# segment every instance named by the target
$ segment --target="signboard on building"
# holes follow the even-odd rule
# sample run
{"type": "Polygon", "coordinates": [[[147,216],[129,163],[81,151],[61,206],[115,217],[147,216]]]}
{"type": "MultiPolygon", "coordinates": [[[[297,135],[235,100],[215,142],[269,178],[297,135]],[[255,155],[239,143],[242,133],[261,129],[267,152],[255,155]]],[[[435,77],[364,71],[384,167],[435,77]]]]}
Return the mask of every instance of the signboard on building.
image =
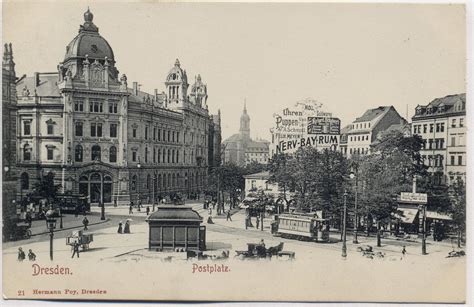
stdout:
{"type": "Polygon", "coordinates": [[[312,99],[306,99],[298,102],[294,106],[285,108],[281,112],[274,114],[275,122],[275,126],[271,130],[272,136],[271,155],[279,153],[292,153],[303,147],[307,147],[326,148],[336,150],[340,140],[340,119],[332,117],[331,113],[321,111],[322,104],[312,99]]]}
{"type": "Polygon", "coordinates": [[[427,194],[425,193],[415,193],[405,192],[401,192],[400,200],[401,202],[412,203],[423,204],[427,204],[427,194]]]}

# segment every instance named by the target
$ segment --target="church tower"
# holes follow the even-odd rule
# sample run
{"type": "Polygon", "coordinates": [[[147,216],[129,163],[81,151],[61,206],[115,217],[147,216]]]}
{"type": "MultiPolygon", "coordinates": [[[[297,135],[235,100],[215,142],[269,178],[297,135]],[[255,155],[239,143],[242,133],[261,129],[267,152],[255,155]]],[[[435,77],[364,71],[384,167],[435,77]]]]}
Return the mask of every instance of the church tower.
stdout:
{"type": "Polygon", "coordinates": [[[244,103],[244,107],[243,112],[240,118],[240,131],[239,129],[240,135],[244,138],[249,139],[250,137],[250,118],[248,114],[247,115],[246,103],[244,103]]]}

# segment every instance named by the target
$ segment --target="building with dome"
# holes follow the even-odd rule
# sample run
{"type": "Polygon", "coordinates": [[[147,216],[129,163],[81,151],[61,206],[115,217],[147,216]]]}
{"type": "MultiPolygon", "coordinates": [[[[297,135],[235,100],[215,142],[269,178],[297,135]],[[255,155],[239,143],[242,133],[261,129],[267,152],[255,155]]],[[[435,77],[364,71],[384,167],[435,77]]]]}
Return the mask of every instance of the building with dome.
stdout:
{"type": "Polygon", "coordinates": [[[49,172],[54,173],[56,182],[62,185],[63,192],[79,193],[88,196],[91,203],[126,203],[140,199],[145,202],[175,193],[191,196],[201,193],[207,182],[208,168],[220,158],[208,155],[218,152],[216,140],[220,141],[220,114],[210,116],[207,105],[207,86],[198,74],[188,95],[188,80],[186,72],[177,59],[164,80],[166,90],[149,93],[140,90],[137,82],[129,83],[125,74],[120,75],[117,68],[113,50],[93,21],[94,16],[88,8],[78,34],[66,47],[65,57],[54,72],[36,73],[31,77],[22,76],[16,83],[18,101],[17,140],[18,162],[20,169],[19,196],[26,195],[41,178],[49,172]]]}
{"type": "Polygon", "coordinates": [[[250,163],[255,162],[263,164],[267,164],[269,157],[269,142],[264,140],[253,140],[250,136],[250,117],[247,112],[246,105],[244,104],[243,112],[240,118],[240,126],[239,133],[235,134],[223,141],[224,153],[224,163],[233,163],[242,166],[244,166],[250,163]]]}

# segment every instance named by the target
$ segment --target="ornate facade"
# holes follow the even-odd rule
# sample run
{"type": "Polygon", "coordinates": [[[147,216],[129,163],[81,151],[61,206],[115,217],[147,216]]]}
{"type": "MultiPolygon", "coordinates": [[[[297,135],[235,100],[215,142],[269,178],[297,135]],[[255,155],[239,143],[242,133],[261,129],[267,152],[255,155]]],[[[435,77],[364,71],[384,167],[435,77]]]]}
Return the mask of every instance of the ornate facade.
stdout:
{"type": "Polygon", "coordinates": [[[91,203],[125,203],[139,199],[145,202],[173,193],[192,195],[199,193],[206,184],[208,171],[208,154],[216,144],[209,142],[209,129],[220,132],[220,128],[209,114],[207,106],[207,87],[198,76],[189,96],[186,71],[182,69],[178,59],[165,79],[166,92],[149,93],[140,91],[137,81],[130,88],[125,74],[119,75],[112,48],[99,33],[99,29],[93,22],[93,14],[88,10],[84,15],[84,24],[80,26],[78,35],[67,45],[65,57],[54,73],[35,73],[34,77],[23,77],[17,83],[19,112],[17,149],[20,153],[18,161],[21,167],[20,195],[31,191],[32,184],[48,172],[53,172],[57,181],[62,185],[64,191],[89,195],[91,203]]]}

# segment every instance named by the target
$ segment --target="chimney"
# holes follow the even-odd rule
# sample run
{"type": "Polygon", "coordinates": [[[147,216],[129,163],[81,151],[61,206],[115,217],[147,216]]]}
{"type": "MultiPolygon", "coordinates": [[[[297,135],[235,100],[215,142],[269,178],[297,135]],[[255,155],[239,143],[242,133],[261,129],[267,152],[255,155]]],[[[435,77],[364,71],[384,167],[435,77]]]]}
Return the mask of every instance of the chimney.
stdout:
{"type": "Polygon", "coordinates": [[[133,82],[133,94],[136,96],[138,96],[138,82],[133,82]]]}
{"type": "Polygon", "coordinates": [[[37,72],[34,73],[35,82],[35,86],[37,87],[41,84],[40,83],[39,73],[37,72]]]}
{"type": "Polygon", "coordinates": [[[158,101],[158,89],[154,89],[155,101],[158,101]]]}

